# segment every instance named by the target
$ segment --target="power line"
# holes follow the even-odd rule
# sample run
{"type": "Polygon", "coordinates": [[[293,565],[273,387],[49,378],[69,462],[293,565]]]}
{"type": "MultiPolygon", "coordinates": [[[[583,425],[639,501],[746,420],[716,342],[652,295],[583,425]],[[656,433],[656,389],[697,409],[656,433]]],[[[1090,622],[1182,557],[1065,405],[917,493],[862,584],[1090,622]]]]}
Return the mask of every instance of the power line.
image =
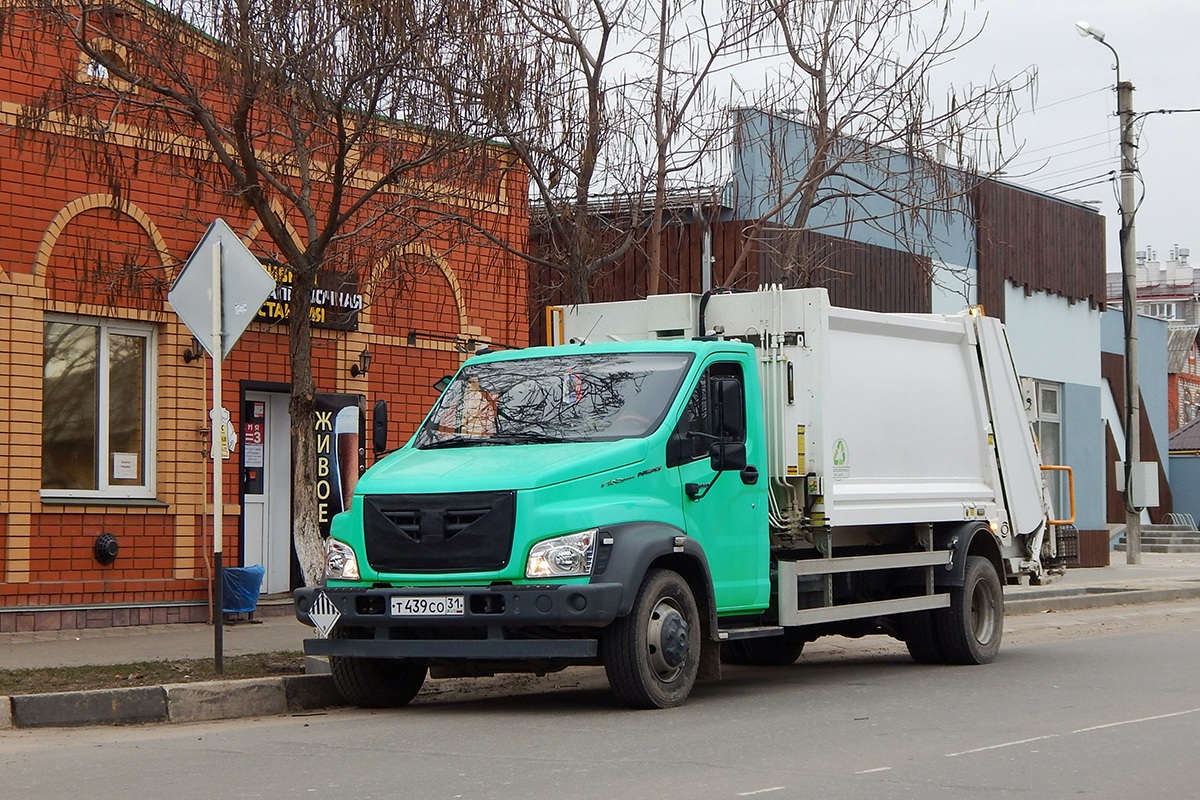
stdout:
{"type": "Polygon", "coordinates": [[[1115,180],[1116,170],[1109,171],[1109,172],[1080,179],[1076,181],[1043,190],[1047,193],[1053,193],[1061,191],[1076,190],[1106,183],[1115,180]]]}

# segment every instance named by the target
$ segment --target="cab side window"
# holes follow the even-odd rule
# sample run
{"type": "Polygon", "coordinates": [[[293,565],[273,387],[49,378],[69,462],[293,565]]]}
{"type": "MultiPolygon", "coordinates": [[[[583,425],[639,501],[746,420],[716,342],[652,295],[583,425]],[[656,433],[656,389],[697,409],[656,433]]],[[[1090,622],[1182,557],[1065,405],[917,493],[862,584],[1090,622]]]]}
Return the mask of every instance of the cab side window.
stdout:
{"type": "Polygon", "coordinates": [[[744,441],[744,433],[733,437],[726,432],[722,417],[723,413],[718,397],[718,389],[721,381],[735,380],[743,385],[741,364],[721,362],[709,366],[704,372],[692,392],[671,441],[671,450],[668,454],[668,465],[673,466],[708,457],[712,445],[717,442],[744,441]]]}

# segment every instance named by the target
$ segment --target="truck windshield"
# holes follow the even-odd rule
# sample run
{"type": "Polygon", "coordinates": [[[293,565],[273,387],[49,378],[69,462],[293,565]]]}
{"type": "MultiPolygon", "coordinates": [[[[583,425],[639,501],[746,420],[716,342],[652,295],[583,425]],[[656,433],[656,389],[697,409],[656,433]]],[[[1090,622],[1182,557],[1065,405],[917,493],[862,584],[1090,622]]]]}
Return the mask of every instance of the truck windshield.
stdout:
{"type": "Polygon", "coordinates": [[[440,398],[418,433],[414,444],[417,448],[569,442],[606,441],[647,435],[662,422],[693,357],[683,353],[616,353],[544,357],[468,365],[462,369],[440,398]]]}

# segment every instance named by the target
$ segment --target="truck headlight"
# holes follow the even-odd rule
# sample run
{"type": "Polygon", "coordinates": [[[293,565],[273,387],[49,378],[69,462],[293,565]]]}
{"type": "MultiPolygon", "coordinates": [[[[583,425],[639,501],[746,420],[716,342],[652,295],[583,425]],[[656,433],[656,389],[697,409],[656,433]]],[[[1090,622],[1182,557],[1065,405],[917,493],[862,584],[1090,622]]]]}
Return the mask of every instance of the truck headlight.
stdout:
{"type": "Polygon", "coordinates": [[[531,549],[526,566],[526,578],[542,578],[587,575],[591,573],[599,531],[595,528],[585,531],[540,542],[531,549]]]}
{"type": "Polygon", "coordinates": [[[325,567],[325,577],[334,579],[351,580],[358,580],[360,576],[359,569],[354,551],[350,546],[336,539],[328,538],[325,543],[326,562],[325,567]]]}

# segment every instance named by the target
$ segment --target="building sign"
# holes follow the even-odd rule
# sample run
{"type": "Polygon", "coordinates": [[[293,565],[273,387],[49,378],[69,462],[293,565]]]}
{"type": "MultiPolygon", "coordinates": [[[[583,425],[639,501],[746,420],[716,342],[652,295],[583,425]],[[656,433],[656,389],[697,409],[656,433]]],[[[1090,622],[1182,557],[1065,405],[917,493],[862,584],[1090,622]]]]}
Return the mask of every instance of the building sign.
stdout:
{"type": "Polygon", "coordinates": [[[350,508],[354,489],[363,466],[364,416],[360,410],[361,397],[354,395],[323,395],[316,396],[315,434],[316,438],[316,488],[318,503],[318,520],[323,537],[328,536],[333,515],[350,508]]]}
{"type": "MultiPolygon", "coordinates": [[[[314,326],[342,330],[357,330],[358,316],[363,306],[363,296],[357,290],[357,282],[346,276],[318,276],[317,287],[312,290],[310,317],[314,326]]],[[[266,268],[275,279],[277,286],[258,311],[255,320],[259,322],[274,323],[287,320],[290,314],[290,304],[292,288],[292,275],[290,270],[277,265],[267,265],[266,268]]]]}

